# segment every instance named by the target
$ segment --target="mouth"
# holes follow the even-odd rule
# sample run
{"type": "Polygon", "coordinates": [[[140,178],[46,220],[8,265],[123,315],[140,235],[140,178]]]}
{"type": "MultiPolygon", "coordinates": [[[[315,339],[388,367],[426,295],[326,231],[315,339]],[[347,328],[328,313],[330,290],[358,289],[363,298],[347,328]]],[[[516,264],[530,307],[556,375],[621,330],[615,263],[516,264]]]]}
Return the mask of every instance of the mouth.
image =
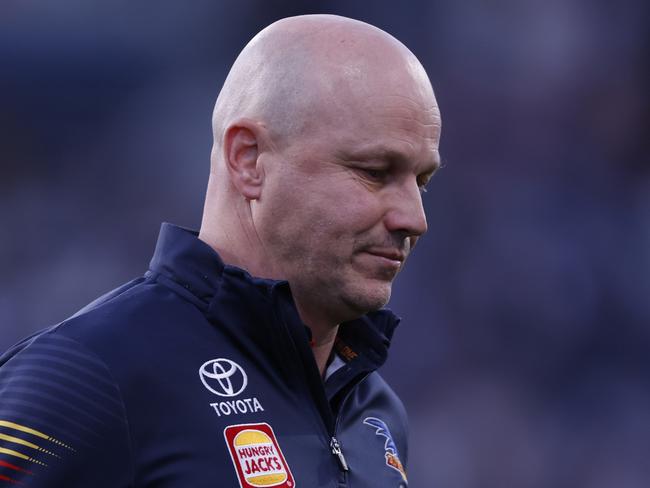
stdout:
{"type": "Polygon", "coordinates": [[[371,248],[363,251],[363,253],[371,258],[375,265],[379,266],[379,268],[393,274],[397,272],[402,266],[406,258],[405,253],[394,249],[382,248],[371,248]]]}
{"type": "Polygon", "coordinates": [[[393,261],[397,261],[403,263],[406,258],[406,254],[402,251],[396,249],[390,248],[369,248],[364,251],[370,254],[387,259],[393,261]]]}

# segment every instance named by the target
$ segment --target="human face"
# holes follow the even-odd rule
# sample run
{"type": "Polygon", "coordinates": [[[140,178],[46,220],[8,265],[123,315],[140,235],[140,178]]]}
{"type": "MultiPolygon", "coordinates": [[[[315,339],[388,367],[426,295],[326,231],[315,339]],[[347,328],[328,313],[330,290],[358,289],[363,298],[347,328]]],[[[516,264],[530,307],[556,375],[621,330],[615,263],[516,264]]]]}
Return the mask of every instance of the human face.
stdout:
{"type": "Polygon", "coordinates": [[[313,119],[316,123],[306,128],[283,148],[272,154],[263,154],[265,173],[264,190],[255,211],[256,228],[267,257],[289,282],[295,299],[302,309],[308,308],[327,320],[341,322],[382,307],[390,298],[392,282],[427,226],[420,193],[439,164],[438,148],[440,125],[438,109],[432,93],[416,85],[412,90],[397,87],[391,92],[338,95],[343,102],[320,112],[313,119]]]}

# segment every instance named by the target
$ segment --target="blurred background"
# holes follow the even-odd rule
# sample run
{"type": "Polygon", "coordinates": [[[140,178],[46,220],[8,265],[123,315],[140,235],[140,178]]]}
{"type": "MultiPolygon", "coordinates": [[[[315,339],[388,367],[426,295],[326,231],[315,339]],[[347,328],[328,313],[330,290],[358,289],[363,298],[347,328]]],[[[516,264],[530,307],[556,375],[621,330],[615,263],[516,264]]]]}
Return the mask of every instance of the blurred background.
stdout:
{"type": "Polygon", "coordinates": [[[415,52],[430,74],[443,115],[442,154],[445,163],[425,197],[430,229],[396,284],[390,307],[403,317],[383,373],[405,401],[412,423],[409,475],[411,486],[456,488],[483,487],[650,487],[650,268],[649,5],[647,1],[528,0],[454,0],[397,2],[204,0],[185,2],[108,2],[3,0],[0,16],[0,351],[33,331],[66,318],[96,296],[146,271],[161,221],[199,227],[211,144],[210,120],[213,103],[228,70],[241,48],[260,28],[281,17],[305,13],[337,13],[372,23],[399,38],[415,52]]]}

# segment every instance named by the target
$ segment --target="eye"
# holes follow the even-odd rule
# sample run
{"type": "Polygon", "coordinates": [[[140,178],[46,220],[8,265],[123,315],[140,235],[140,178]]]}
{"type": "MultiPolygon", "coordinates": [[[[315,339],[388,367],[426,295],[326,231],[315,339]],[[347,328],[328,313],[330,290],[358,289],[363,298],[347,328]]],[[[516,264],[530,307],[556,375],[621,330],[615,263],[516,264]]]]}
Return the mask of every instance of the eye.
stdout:
{"type": "Polygon", "coordinates": [[[366,175],[373,179],[379,179],[383,178],[384,172],[385,171],[374,169],[366,169],[363,171],[367,174],[366,175]]]}
{"type": "Polygon", "coordinates": [[[387,175],[387,170],[383,169],[371,168],[366,168],[362,167],[357,169],[364,177],[374,182],[381,182],[385,180],[387,175]]]}

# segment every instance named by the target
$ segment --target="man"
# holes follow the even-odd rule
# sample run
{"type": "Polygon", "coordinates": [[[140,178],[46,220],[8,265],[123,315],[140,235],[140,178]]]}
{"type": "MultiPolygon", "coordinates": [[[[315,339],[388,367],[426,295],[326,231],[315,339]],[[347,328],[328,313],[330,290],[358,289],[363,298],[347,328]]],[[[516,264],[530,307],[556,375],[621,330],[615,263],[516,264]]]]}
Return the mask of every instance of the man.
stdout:
{"type": "Polygon", "coordinates": [[[202,225],[199,235],[164,223],[148,273],[97,300],[67,320],[18,344],[0,359],[0,487],[18,483],[31,487],[332,487],[406,487],[406,417],[400,401],[375,371],[384,362],[397,319],[381,307],[390,299],[391,283],[427,225],[420,193],[439,164],[440,117],[430,82],[415,56],[390,35],[365,23],[334,16],[316,15],[284,19],[264,29],[243,50],[231,70],[216,103],[213,120],[214,146],[202,225]]]}

